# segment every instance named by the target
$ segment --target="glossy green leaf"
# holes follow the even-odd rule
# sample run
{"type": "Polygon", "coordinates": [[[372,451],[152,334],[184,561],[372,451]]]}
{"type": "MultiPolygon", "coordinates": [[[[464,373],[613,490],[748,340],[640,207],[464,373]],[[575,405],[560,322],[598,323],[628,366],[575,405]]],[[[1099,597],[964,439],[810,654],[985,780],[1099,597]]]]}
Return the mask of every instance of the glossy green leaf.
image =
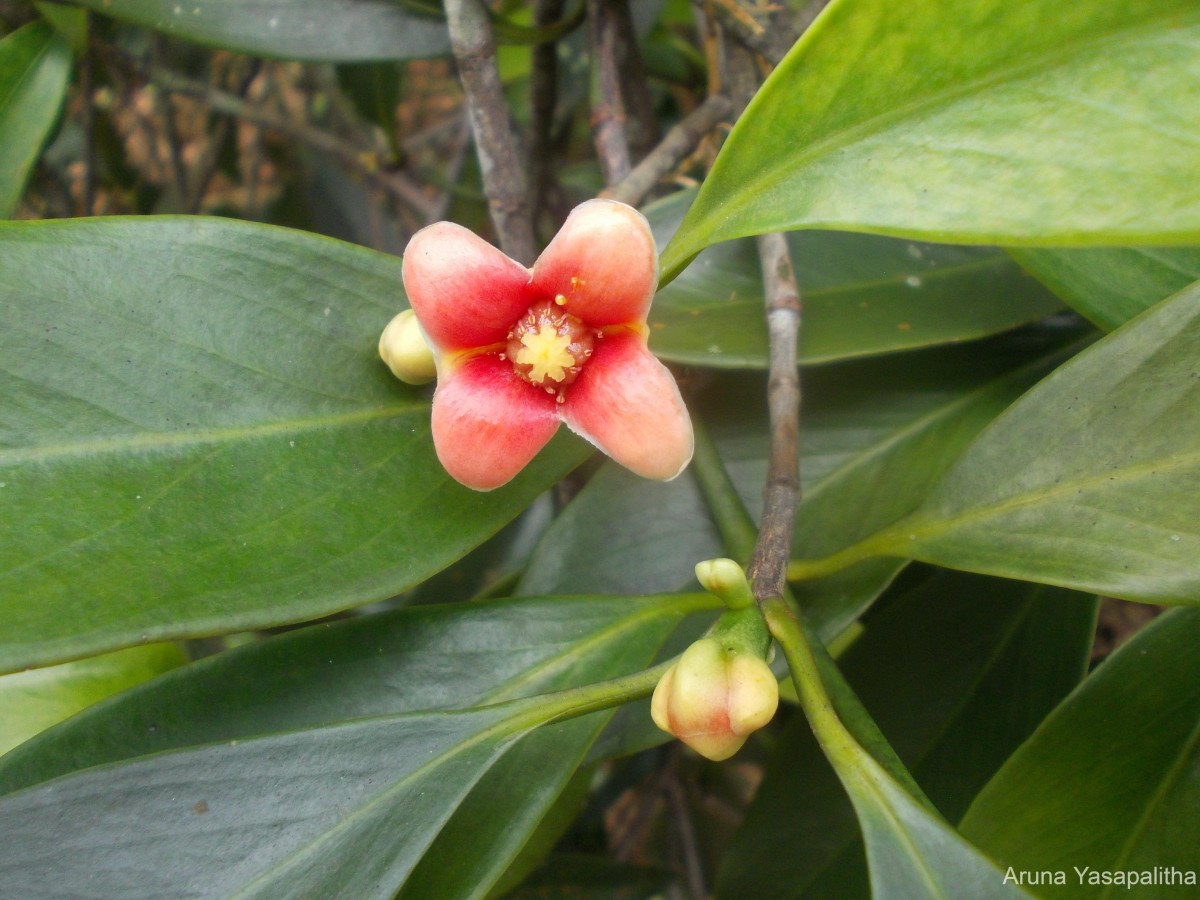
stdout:
{"type": "Polygon", "coordinates": [[[1073,308],[1105,330],[1112,330],[1200,278],[1200,247],[1159,248],[1082,248],[1067,250],[1035,248],[1014,248],[1009,252],[1020,264],[1060,296],[1073,308]]]}
{"type": "MultiPolygon", "coordinates": [[[[844,232],[799,232],[788,236],[805,310],[799,355],[804,363],[817,363],[980,338],[1046,317],[1061,307],[1060,302],[998,249],[936,245],[844,232]]],[[[759,258],[754,240],[746,239],[707,249],[684,272],[656,295],[651,316],[651,345],[655,353],[667,360],[693,365],[766,369],[768,352],[759,258]]],[[[665,246],[695,195],[681,191],[645,210],[661,249],[665,246]]]]}
{"type": "Polygon", "coordinates": [[[1200,428],[1200,285],[1196,285],[1155,307],[1060,367],[985,431],[910,517],[817,564],[793,563],[792,574],[819,574],[877,554],[915,558],[951,567],[1066,586],[1133,600],[1200,605],[1200,454],[1196,451],[1200,428]]]}
{"type": "Polygon", "coordinates": [[[1196,884],[1196,847],[1200,845],[1200,653],[1200,610],[1174,610],[1163,615],[1110,657],[1047,720],[983,790],[962,822],[963,831],[1015,872],[1062,872],[1062,886],[1040,882],[1035,890],[1044,896],[1092,898],[1122,896],[1153,898],[1193,896],[1197,888],[1185,885],[1186,872],[1196,884]],[[1103,878],[1131,872],[1147,881],[1133,885],[1104,883],[1103,878]],[[1176,871],[1173,882],[1153,878],[1176,871]]]}
{"type": "Polygon", "coordinates": [[[0,670],[56,661],[141,641],[246,629],[308,618],[393,595],[452,562],[493,533],[586,455],[583,443],[564,437],[505,489],[481,496],[447,478],[433,454],[428,431],[428,391],[405,388],[376,358],[377,334],[403,303],[399,259],[304,234],[225,220],[162,218],[0,225],[0,504],[0,618],[0,670]]]}
{"type": "Polygon", "coordinates": [[[0,41],[0,218],[10,217],[23,192],[27,178],[56,121],[65,96],[71,69],[71,53],[66,41],[46,23],[34,23],[17,30],[0,41]]]}
{"type": "MultiPolygon", "coordinates": [[[[941,570],[895,598],[867,621],[865,630],[839,660],[848,681],[930,799],[951,822],[958,819],[981,786],[1083,676],[1090,650],[1095,616],[1095,599],[1062,590],[941,570]]],[[[756,798],[723,863],[719,885],[721,897],[851,897],[865,895],[867,877],[853,812],[802,717],[797,716],[788,726],[767,767],[756,798]]]]}
{"type": "Polygon", "coordinates": [[[0,767],[0,792],[12,791],[83,768],[190,746],[308,728],[338,721],[427,710],[461,708],[512,699],[567,685],[556,682],[582,661],[591,666],[619,651],[621,643],[675,623],[686,613],[713,607],[718,602],[705,594],[675,596],[534,598],[412,607],[304,628],[209,657],[103,704],[50,731],[5,757],[0,767]]]}
{"type": "MultiPolygon", "coordinates": [[[[974,439],[1004,409],[1073,351],[1062,344],[1071,333],[1039,332],[975,346],[866,363],[843,372],[806,372],[805,394],[816,401],[818,412],[801,430],[817,427],[824,454],[834,463],[827,470],[804,454],[801,470],[818,466],[818,481],[804,488],[792,540],[793,554],[799,557],[832,553],[852,545],[916,509],[974,439]]],[[[812,620],[826,623],[830,635],[842,629],[887,585],[904,564],[894,559],[871,559],[827,577],[795,584],[796,597],[812,620]]]]}
{"type": "Polygon", "coordinates": [[[1016,898],[1030,895],[1004,880],[1002,871],[990,860],[966,841],[948,824],[919,804],[871,758],[864,755],[859,762],[861,777],[846,783],[863,832],[874,900],[915,900],[919,898],[1016,898]]]}
{"type": "MultiPolygon", "coordinates": [[[[797,555],[839,551],[913,510],[940,476],[984,425],[1063,357],[1060,336],[1037,333],[998,339],[968,348],[951,348],[805,371],[805,399],[801,437],[803,494],[793,546],[797,555]]],[[[666,484],[648,483],[606,465],[550,527],[531,560],[519,590],[524,593],[562,593],[591,590],[619,592],[673,590],[691,582],[695,562],[724,553],[692,472],[666,484]]],[[[760,377],[727,376],[707,389],[697,411],[711,424],[721,456],[753,518],[759,517],[767,450],[765,387],[760,377]]],[[[867,562],[846,574],[799,585],[800,597],[824,635],[835,634],[887,585],[903,563],[887,560],[867,562]]]]}
{"type": "Polygon", "coordinates": [[[47,728],[113,694],[117,693],[185,663],[188,658],[176,644],[156,644],[143,647],[133,647],[111,653],[50,667],[13,673],[0,677],[0,756],[47,728]]]}
{"type": "Polygon", "coordinates": [[[41,736],[0,763],[4,788],[0,816],[18,815],[25,838],[0,854],[0,890],[13,896],[53,871],[58,890],[126,896],[176,895],[181,885],[211,884],[210,893],[286,893],[297,886],[337,896],[390,896],[401,884],[410,898],[478,895],[501,874],[572,772],[608,714],[575,719],[526,734],[531,727],[572,709],[599,708],[592,682],[644,667],[682,615],[715,603],[706,594],[668,597],[539,598],[406,609],[301,630],[213,657],[110,701],[41,736]],[[508,706],[481,705],[579,685],[578,697],[548,695],[508,706]],[[62,826],[60,814],[73,819],[58,841],[42,844],[36,836],[62,826]],[[137,853],[141,865],[128,868],[101,864],[126,852],[137,853]]]}
{"type": "Polygon", "coordinates": [[[772,633],[787,657],[803,710],[823,750],[852,802],[866,849],[872,898],[913,900],[920,898],[992,897],[1003,898],[1028,896],[1004,881],[1002,874],[987,857],[963,839],[942,817],[923,794],[820,644],[815,635],[783,601],[767,599],[762,607],[772,633]]]}
{"type": "Polygon", "coordinates": [[[195,0],[186,3],[173,0],[78,0],[79,4],[103,14],[195,42],[261,56],[301,60],[343,62],[436,57],[449,54],[449,43],[445,20],[413,11],[406,4],[392,0],[195,0]]]}
{"type": "Polygon", "coordinates": [[[752,234],[808,227],[857,230],[944,241],[1054,246],[1195,243],[1200,237],[1200,194],[1195,175],[1200,168],[1200,106],[1193,102],[1191,89],[1200,75],[1200,10],[1192,0],[1078,0],[1066,6],[1053,0],[918,0],[900,5],[886,0],[834,0],[769,78],[728,138],[694,206],[664,258],[664,271],[670,278],[695,254],[712,243],[752,234]]]}

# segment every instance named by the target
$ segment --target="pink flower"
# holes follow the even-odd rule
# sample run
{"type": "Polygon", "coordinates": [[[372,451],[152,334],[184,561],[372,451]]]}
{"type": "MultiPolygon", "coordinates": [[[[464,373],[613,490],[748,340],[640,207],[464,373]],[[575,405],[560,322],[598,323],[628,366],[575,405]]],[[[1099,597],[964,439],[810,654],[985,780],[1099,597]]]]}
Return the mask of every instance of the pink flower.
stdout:
{"type": "Polygon", "coordinates": [[[553,436],[560,421],[636,474],[655,479],[671,480],[686,467],[693,453],[693,427],[672,374],[648,351],[646,318],[657,283],[657,255],[647,221],[632,207],[609,200],[591,200],[577,207],[530,271],[464,228],[445,221],[428,226],[412,237],[405,254],[403,277],[408,297],[435,355],[438,383],[433,400],[432,433],[439,460],[456,480],[476,490],[492,490],[511,480],[553,436]]]}

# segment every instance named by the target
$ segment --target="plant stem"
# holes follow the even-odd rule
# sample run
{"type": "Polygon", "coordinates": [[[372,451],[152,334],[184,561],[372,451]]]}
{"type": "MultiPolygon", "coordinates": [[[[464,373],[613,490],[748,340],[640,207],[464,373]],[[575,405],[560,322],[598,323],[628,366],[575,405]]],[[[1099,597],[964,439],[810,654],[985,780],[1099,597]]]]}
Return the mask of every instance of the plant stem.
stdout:
{"type": "MultiPolygon", "coordinates": [[[[108,45],[93,41],[92,46],[105,60],[122,70],[149,81],[164,92],[195,97],[216,112],[239,119],[279,133],[327,154],[385,190],[392,196],[419,214],[426,222],[434,209],[432,200],[402,173],[381,169],[376,158],[368,151],[332,133],[286,117],[272,113],[210,83],[193,79],[164,68],[155,67],[148,69],[133,58],[108,45]]],[[[165,109],[170,109],[170,102],[164,102],[165,109]]]]}
{"type": "Polygon", "coordinates": [[[489,211],[501,247],[507,255],[526,265],[532,264],[536,255],[532,210],[526,185],[526,177],[518,155],[516,138],[510,124],[495,58],[495,48],[491,24],[487,10],[480,0],[446,0],[445,7],[451,45],[470,115],[489,211]]]}
{"type": "Polygon", "coordinates": [[[642,202],[659,181],[673,169],[680,161],[693,152],[703,138],[732,112],[732,103],[725,95],[714,94],[671,129],[661,142],[618,183],[600,194],[636,206],[642,202]]]}
{"type": "Polygon", "coordinates": [[[790,19],[790,12],[786,4],[777,4],[763,15],[757,16],[736,0],[693,0],[694,4],[701,7],[711,4],[721,24],[745,48],[764,57],[772,66],[777,65],[795,42],[798,37],[790,19]]]}
{"type": "Polygon", "coordinates": [[[701,419],[697,418],[693,422],[695,434],[695,448],[692,465],[692,470],[699,484],[707,506],[720,531],[724,548],[735,560],[744,563],[748,562],[754,550],[757,537],[757,530],[721,461],[709,431],[701,419]]]}
{"type": "MultiPolygon", "coordinates": [[[[81,124],[84,145],[82,154],[84,166],[83,177],[83,216],[90,216],[94,215],[96,187],[95,170],[96,166],[94,89],[94,62],[90,47],[85,46],[79,61],[79,90],[82,101],[81,124]]],[[[90,35],[92,23],[91,13],[84,11],[85,28],[90,35]]]]}
{"type": "Polygon", "coordinates": [[[658,118],[655,111],[630,9],[631,0],[612,0],[612,13],[616,30],[616,60],[622,95],[627,113],[627,125],[626,132],[632,159],[640,161],[658,142],[660,135],[658,118]]]}
{"type": "MultiPolygon", "coordinates": [[[[217,120],[202,149],[198,160],[192,170],[193,176],[188,185],[188,192],[182,201],[183,210],[190,214],[199,214],[210,185],[220,165],[220,154],[233,128],[233,121],[227,117],[222,117],[217,120]]],[[[235,62],[230,67],[229,77],[233,84],[233,90],[230,95],[245,104],[245,96],[261,68],[262,60],[250,57],[240,69],[235,62]]],[[[219,78],[221,73],[213,72],[214,79],[219,78]]]]}
{"type": "Polygon", "coordinates": [[[785,237],[780,233],[760,235],[757,241],[763,277],[770,351],[768,382],[768,400],[771,440],[767,479],[764,489],[764,508],[757,541],[748,573],[757,599],[761,602],[769,598],[784,596],[794,517],[800,494],[799,465],[799,414],[801,398],[797,354],[799,332],[801,325],[801,305],[785,237]]]}
{"type": "Polygon", "coordinates": [[[618,27],[614,6],[618,0],[588,0],[587,6],[590,25],[591,75],[591,120],[594,143],[605,184],[610,187],[625,178],[631,169],[628,141],[625,132],[626,113],[621,91],[621,78],[617,61],[618,27]]]}
{"type": "MultiPolygon", "coordinates": [[[[555,113],[558,100],[558,43],[549,42],[537,45],[532,50],[530,82],[530,98],[532,125],[531,167],[532,213],[535,224],[538,220],[554,176],[552,139],[555,113]]],[[[560,19],[565,0],[537,0],[534,11],[535,24],[541,26],[560,19]]]]}

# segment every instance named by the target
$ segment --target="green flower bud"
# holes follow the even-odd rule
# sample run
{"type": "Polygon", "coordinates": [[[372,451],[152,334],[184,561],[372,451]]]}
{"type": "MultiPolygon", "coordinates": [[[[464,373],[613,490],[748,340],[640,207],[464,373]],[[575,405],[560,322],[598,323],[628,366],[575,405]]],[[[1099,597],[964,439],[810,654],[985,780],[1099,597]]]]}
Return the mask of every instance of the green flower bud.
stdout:
{"type": "Polygon", "coordinates": [[[706,758],[717,761],[730,757],[740,749],[749,735],[769,722],[778,707],[778,684],[771,670],[759,656],[729,647],[715,637],[705,637],[693,643],[663,676],[652,695],[651,714],[658,727],[683,741],[706,758]]]}
{"type": "Polygon", "coordinates": [[[741,566],[733,560],[725,558],[719,558],[696,563],[695,570],[697,579],[704,589],[722,599],[730,609],[741,609],[755,604],[750,584],[741,566]]]}
{"type": "Polygon", "coordinates": [[[414,312],[410,309],[402,312],[393,318],[384,329],[379,341],[379,354],[395,376],[405,383],[416,385],[427,383],[436,377],[434,356],[422,333],[414,312]]]}

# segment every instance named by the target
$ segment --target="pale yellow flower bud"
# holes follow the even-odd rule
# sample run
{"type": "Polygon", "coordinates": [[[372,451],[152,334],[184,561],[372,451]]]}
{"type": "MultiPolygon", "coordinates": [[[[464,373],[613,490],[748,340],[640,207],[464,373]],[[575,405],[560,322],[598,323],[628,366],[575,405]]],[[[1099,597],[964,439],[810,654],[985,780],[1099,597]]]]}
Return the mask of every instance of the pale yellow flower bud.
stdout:
{"type": "Polygon", "coordinates": [[[742,609],[754,604],[754,599],[750,585],[742,567],[732,559],[718,558],[697,563],[695,567],[696,578],[706,590],[722,599],[730,609],[742,609]]]}
{"type": "Polygon", "coordinates": [[[763,659],[752,654],[728,649],[714,638],[704,638],[693,643],[664,675],[655,689],[651,705],[651,715],[658,727],[683,741],[706,758],[717,761],[730,757],[740,749],[750,734],[770,722],[778,706],[778,683],[763,659]]]}
{"type": "Polygon", "coordinates": [[[434,356],[422,333],[414,312],[410,309],[402,312],[393,318],[384,329],[379,341],[379,354],[395,376],[405,383],[416,385],[427,383],[436,377],[434,356]]]}

